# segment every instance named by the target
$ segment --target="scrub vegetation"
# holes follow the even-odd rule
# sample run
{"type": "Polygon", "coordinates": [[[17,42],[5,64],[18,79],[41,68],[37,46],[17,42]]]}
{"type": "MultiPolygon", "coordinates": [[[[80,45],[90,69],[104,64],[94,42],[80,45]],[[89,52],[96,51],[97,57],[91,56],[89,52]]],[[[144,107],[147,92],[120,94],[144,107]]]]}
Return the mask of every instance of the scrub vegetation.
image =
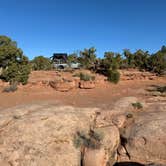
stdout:
{"type": "MultiPolygon", "coordinates": [[[[134,68],[138,69],[142,71],[148,71],[153,72],[160,76],[166,74],[166,46],[162,46],[160,50],[155,53],[151,54],[147,51],[139,49],[133,53],[128,49],[124,49],[122,55],[118,53],[110,52],[105,52],[103,58],[97,58],[103,56],[101,55],[97,56],[95,47],[87,48],[82,51],[78,53],[74,53],[69,55],[68,60],[69,63],[81,63],[82,68],[90,70],[95,73],[99,73],[104,75],[108,77],[108,81],[115,83],[118,83],[120,76],[118,69],[125,69],[134,68]]],[[[23,85],[27,83],[28,77],[31,70],[49,70],[53,69],[52,61],[50,59],[43,56],[37,56],[31,61],[24,55],[22,50],[18,47],[16,42],[6,36],[0,36],[0,79],[9,82],[14,85],[19,83],[23,84],[23,85]]],[[[90,76],[81,73],[79,77],[83,80],[93,80],[94,78],[90,76]]]]}

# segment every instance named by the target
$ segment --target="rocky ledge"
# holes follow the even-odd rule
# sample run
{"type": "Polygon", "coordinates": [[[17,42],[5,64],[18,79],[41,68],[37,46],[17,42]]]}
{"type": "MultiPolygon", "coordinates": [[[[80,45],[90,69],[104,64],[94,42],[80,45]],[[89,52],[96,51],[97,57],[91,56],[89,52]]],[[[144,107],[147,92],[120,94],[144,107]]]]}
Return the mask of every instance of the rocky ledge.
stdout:
{"type": "Polygon", "coordinates": [[[125,163],[130,163],[129,165],[134,165],[132,163],[139,163],[143,165],[162,165],[166,164],[166,102],[148,103],[144,104],[143,108],[139,110],[133,107],[132,103],[138,102],[138,99],[134,97],[127,97],[120,100],[113,106],[111,110],[102,110],[95,108],[76,108],[68,106],[61,106],[46,104],[31,104],[17,107],[10,109],[4,110],[0,112],[0,165],[3,166],[100,166],[125,165],[125,163]]]}

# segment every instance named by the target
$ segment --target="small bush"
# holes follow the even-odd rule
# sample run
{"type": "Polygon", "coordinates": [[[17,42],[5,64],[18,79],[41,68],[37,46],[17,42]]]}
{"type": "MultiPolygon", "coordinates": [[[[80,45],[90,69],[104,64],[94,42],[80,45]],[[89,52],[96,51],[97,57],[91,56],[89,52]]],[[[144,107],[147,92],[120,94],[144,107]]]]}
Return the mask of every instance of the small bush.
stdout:
{"type": "Polygon", "coordinates": [[[80,77],[80,73],[75,73],[74,75],[73,73],[73,77],[80,77]]]}
{"type": "Polygon", "coordinates": [[[108,70],[107,73],[108,81],[112,82],[116,84],[119,82],[120,78],[120,73],[116,70],[108,70]]]}
{"type": "Polygon", "coordinates": [[[15,92],[17,89],[17,84],[15,83],[10,85],[9,86],[4,88],[3,92],[15,92]]]}
{"type": "Polygon", "coordinates": [[[87,81],[95,80],[93,79],[95,78],[90,75],[85,73],[84,73],[80,73],[80,80],[87,81]]]}
{"type": "Polygon", "coordinates": [[[90,130],[88,134],[86,134],[83,132],[77,132],[77,133],[74,138],[73,143],[76,148],[79,148],[81,146],[87,147],[89,148],[96,149],[100,148],[102,139],[103,139],[103,134],[95,131],[95,132],[91,130],[90,130]]]}
{"type": "Polygon", "coordinates": [[[80,136],[76,135],[74,138],[73,143],[76,148],[78,148],[84,144],[83,141],[83,140],[80,136]]]}
{"type": "Polygon", "coordinates": [[[75,77],[80,77],[80,80],[87,81],[94,81],[95,80],[95,76],[85,73],[79,72],[81,73],[77,73],[72,76],[75,77]]]}
{"type": "Polygon", "coordinates": [[[95,132],[91,130],[89,134],[91,137],[91,138],[96,139],[94,140],[101,142],[99,141],[103,140],[104,136],[103,133],[95,131],[95,132]]]}
{"type": "Polygon", "coordinates": [[[139,102],[135,102],[137,103],[132,103],[132,106],[136,109],[142,109],[143,107],[143,105],[139,102]]]}

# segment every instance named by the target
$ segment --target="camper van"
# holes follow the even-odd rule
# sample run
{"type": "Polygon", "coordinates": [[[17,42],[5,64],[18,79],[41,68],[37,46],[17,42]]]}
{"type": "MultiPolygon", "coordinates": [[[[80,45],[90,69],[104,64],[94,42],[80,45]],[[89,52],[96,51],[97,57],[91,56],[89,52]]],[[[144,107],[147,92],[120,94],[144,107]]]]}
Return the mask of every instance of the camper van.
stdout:
{"type": "Polygon", "coordinates": [[[69,63],[68,61],[68,57],[66,53],[54,53],[52,57],[51,58],[53,62],[54,67],[58,69],[62,69],[69,68],[76,69],[80,68],[80,63],[69,63]]]}

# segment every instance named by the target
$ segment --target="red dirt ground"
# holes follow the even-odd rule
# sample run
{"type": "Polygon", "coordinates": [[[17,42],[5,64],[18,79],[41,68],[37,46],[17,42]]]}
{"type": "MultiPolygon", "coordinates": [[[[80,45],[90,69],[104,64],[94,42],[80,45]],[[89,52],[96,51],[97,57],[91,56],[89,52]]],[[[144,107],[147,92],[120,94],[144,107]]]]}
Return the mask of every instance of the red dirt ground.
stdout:
{"type": "MultiPolygon", "coordinates": [[[[155,85],[166,85],[166,78],[158,78],[154,80],[137,80],[121,81],[116,85],[115,85],[111,83],[107,83],[99,85],[94,89],[85,90],[79,89],[75,89],[68,92],[59,92],[55,90],[50,87],[35,86],[30,88],[21,88],[15,92],[10,93],[6,93],[2,92],[2,87],[0,90],[0,109],[2,109],[24,104],[40,102],[48,102],[57,104],[70,105],[80,107],[99,107],[104,109],[108,109],[111,105],[113,102],[122,97],[133,96],[139,97],[142,98],[146,97],[146,90],[145,90],[148,86],[155,85]]],[[[42,72],[40,72],[40,76],[36,76],[32,75],[30,77],[30,81],[39,80],[41,75],[41,78],[50,79],[50,77],[56,75],[55,72],[50,72],[50,74],[45,73],[45,74],[44,78],[42,72]]]]}

